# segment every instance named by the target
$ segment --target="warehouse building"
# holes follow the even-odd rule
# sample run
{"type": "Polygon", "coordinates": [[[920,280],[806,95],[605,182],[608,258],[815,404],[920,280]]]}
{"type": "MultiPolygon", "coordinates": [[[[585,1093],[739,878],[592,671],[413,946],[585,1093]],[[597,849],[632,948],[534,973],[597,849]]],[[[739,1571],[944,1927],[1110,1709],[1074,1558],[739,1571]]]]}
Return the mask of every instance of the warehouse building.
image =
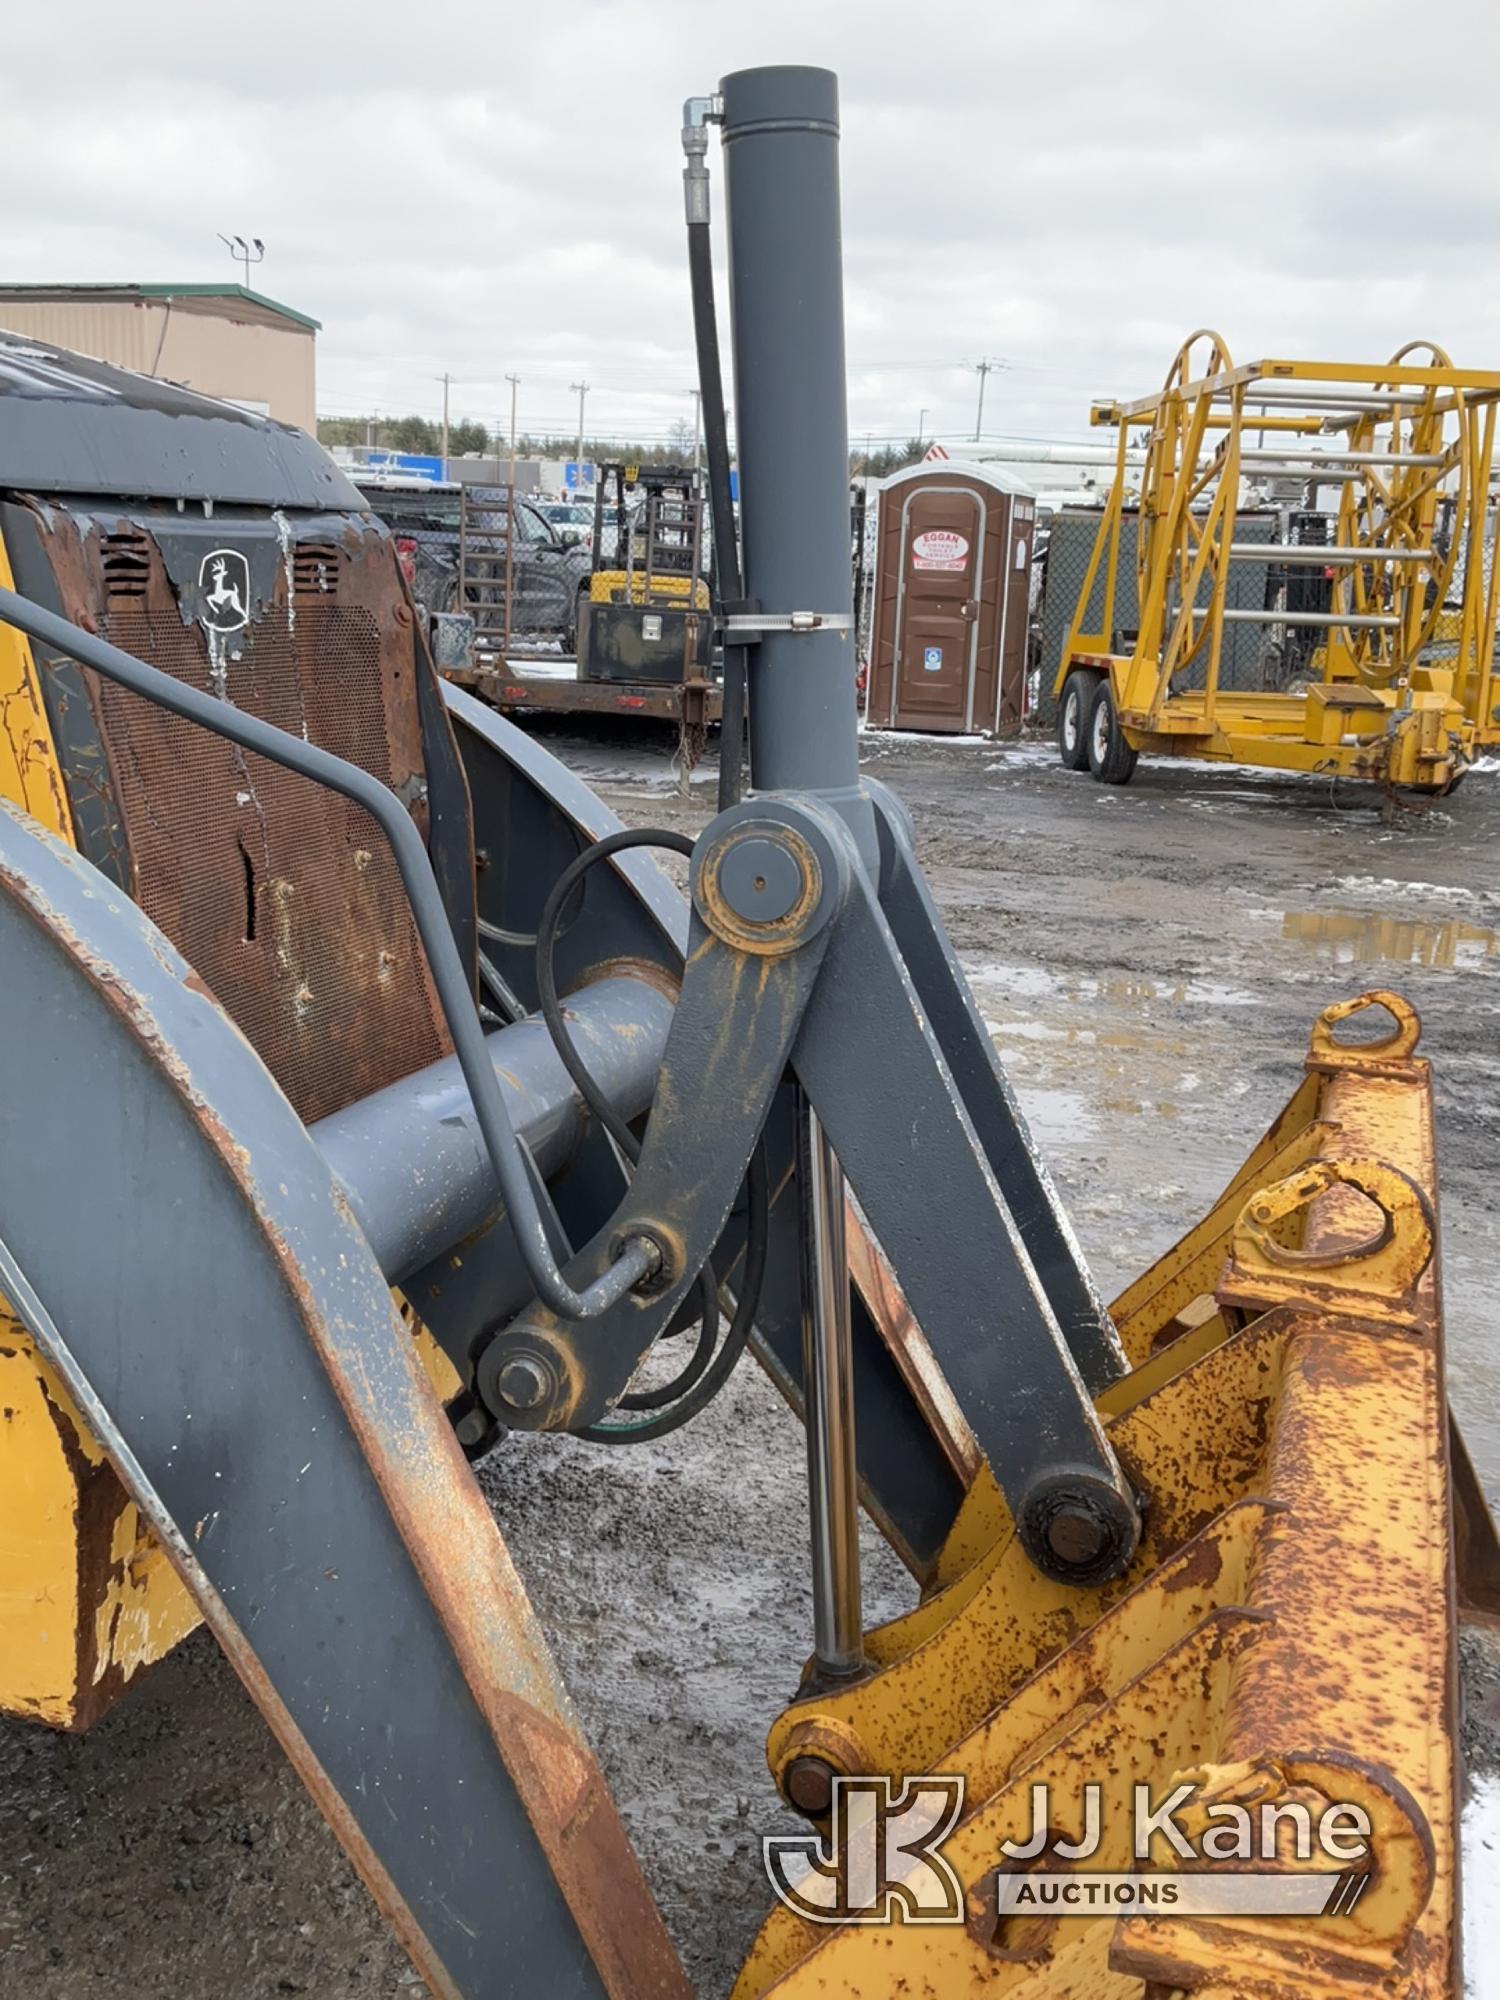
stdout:
{"type": "Polygon", "coordinates": [[[238,284],[0,284],[0,327],[149,375],[168,380],[310,430],[315,430],[315,342],[320,322],[238,284]]]}

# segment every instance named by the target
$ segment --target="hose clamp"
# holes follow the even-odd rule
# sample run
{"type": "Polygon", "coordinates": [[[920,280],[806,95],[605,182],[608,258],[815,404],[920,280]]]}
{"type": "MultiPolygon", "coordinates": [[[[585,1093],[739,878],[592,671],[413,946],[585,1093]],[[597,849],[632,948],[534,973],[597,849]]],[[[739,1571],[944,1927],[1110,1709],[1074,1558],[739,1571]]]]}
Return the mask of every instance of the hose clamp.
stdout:
{"type": "Polygon", "coordinates": [[[850,614],[801,611],[779,614],[757,611],[741,614],[730,614],[722,622],[724,640],[731,644],[750,644],[772,634],[829,631],[850,632],[853,628],[853,618],[850,614]]]}

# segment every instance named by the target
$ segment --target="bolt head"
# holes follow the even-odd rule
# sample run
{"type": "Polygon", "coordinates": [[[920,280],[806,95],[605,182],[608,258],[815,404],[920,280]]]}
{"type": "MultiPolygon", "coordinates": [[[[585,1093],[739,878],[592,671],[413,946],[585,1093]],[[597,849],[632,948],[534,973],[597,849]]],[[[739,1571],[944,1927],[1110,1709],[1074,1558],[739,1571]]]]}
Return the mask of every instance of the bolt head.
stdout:
{"type": "Polygon", "coordinates": [[[551,1387],[550,1373],[540,1359],[522,1354],[506,1362],[500,1371],[497,1385],[502,1399],[509,1407],[519,1410],[533,1410],[547,1398],[551,1387]]]}
{"type": "Polygon", "coordinates": [[[822,1817],[831,1810],[835,1772],[832,1766],[821,1757],[804,1754],[793,1759],[785,1772],[783,1786],[786,1797],[796,1810],[810,1817],[822,1817]]]}
{"type": "Polygon", "coordinates": [[[1094,1515],[1079,1509],[1063,1508],[1054,1515],[1047,1526],[1047,1542],[1054,1555],[1070,1567],[1082,1568],[1098,1560],[1106,1545],[1107,1531],[1104,1523],[1094,1515]]]}

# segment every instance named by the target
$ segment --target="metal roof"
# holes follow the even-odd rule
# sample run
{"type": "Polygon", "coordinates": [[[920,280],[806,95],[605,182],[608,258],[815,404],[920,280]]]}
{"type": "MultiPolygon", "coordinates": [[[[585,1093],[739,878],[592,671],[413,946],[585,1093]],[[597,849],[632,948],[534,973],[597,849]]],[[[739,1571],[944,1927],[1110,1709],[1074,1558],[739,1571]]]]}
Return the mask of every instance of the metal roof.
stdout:
{"type": "Polygon", "coordinates": [[[1035,488],[999,465],[954,459],[923,460],[894,472],[880,482],[879,492],[924,477],[956,475],[965,480],[986,485],[1006,493],[1028,498],[1035,497],[1035,488]]]}
{"type": "Polygon", "coordinates": [[[36,283],[0,284],[0,299],[62,300],[119,299],[171,300],[197,298],[208,300],[243,301],[313,332],[321,330],[321,322],[239,283],[186,283],[182,284],[89,282],[85,283],[40,284],[36,283]]]}

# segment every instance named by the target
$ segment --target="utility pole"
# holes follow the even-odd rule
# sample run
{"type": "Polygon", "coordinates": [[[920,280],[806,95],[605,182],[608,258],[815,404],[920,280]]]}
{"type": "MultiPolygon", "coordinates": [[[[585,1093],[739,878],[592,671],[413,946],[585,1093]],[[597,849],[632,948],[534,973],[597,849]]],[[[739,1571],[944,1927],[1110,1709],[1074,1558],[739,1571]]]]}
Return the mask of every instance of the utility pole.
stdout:
{"type": "Polygon", "coordinates": [[[507,528],[505,548],[505,595],[503,629],[503,650],[507,652],[511,640],[512,608],[513,552],[516,517],[517,395],[520,377],[511,373],[506,378],[511,387],[509,482],[507,496],[507,528]]]}
{"type": "Polygon", "coordinates": [[[928,412],[924,405],[919,412],[919,423],[917,437],[917,442],[920,447],[925,439],[925,419],[928,412]]]}
{"type": "Polygon", "coordinates": [[[1002,371],[1010,365],[1006,361],[983,358],[974,365],[979,378],[978,404],[974,437],[974,442],[979,443],[981,438],[987,374],[993,370],[1002,371]]]}
{"type": "Polygon", "coordinates": [[[579,410],[576,460],[578,480],[581,484],[583,475],[582,470],[584,459],[585,427],[585,402],[590,386],[585,380],[570,384],[570,389],[579,397],[579,410]]]}
{"type": "Polygon", "coordinates": [[[449,395],[451,376],[446,372],[440,377],[443,388],[443,405],[441,435],[441,477],[446,482],[449,476],[449,459],[450,437],[449,414],[449,395]]]}
{"type": "Polygon", "coordinates": [[[694,419],[693,452],[692,463],[695,474],[699,466],[702,410],[701,389],[693,388],[688,392],[693,396],[695,410],[694,419]]]}

